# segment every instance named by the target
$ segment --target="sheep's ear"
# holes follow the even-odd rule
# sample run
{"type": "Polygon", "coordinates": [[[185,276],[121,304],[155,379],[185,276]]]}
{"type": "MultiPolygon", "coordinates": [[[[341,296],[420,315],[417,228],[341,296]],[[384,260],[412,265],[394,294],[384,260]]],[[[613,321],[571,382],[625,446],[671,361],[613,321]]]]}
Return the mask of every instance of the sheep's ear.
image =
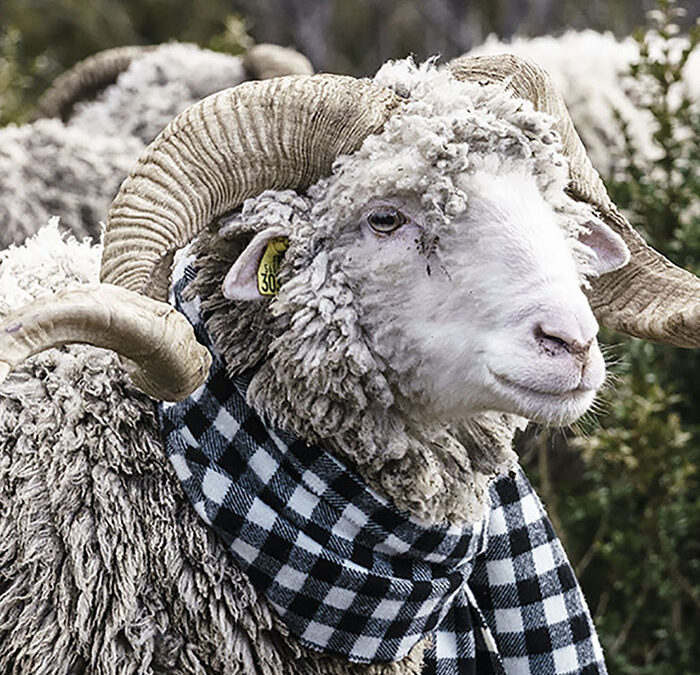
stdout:
{"type": "Polygon", "coordinates": [[[585,223],[585,228],[579,235],[578,239],[595,253],[595,258],[592,262],[593,269],[599,275],[607,273],[622,267],[630,261],[630,252],[624,240],[607,225],[602,221],[596,218],[592,218],[585,223]]]}
{"type": "Polygon", "coordinates": [[[278,272],[280,264],[288,245],[288,232],[285,228],[271,227],[256,235],[236,260],[229,270],[224,280],[222,287],[223,294],[227,299],[253,301],[276,295],[279,289],[278,272]]]}

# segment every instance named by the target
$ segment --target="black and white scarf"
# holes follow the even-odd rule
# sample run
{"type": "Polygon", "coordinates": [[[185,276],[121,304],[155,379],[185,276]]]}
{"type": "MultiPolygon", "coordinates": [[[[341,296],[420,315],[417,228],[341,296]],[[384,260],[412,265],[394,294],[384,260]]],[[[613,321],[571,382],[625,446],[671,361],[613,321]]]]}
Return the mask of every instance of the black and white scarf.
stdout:
{"type": "Polygon", "coordinates": [[[304,645],[362,663],[400,661],[422,638],[431,637],[425,653],[424,675],[468,673],[531,673],[539,675],[574,673],[606,673],[602,653],[582,593],[540,501],[521,470],[495,481],[490,492],[491,506],[484,518],[475,524],[431,526],[398,509],[366,485],[361,476],[320,447],[310,446],[285,432],[267,427],[245,402],[251,372],[230,380],[203,323],[198,300],[186,301],[181,294],[196,274],[190,260],[177,265],[171,301],[192,322],[199,340],[213,352],[213,363],[208,381],[183,402],[161,405],[162,432],[169,457],[193,506],[204,521],[217,532],[240,567],[304,645]]]}

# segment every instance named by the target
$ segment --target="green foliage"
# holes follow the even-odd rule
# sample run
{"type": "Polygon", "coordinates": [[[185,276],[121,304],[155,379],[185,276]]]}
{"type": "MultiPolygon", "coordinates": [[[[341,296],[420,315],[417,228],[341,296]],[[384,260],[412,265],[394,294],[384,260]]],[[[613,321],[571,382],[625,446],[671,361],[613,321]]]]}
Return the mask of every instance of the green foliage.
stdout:
{"type": "MultiPolygon", "coordinates": [[[[598,417],[582,424],[583,435],[572,439],[560,434],[533,444],[525,459],[541,488],[574,565],[595,618],[611,674],[678,675],[697,672],[700,661],[700,455],[700,354],[637,340],[627,340],[608,334],[603,339],[616,344],[612,349],[618,364],[610,387],[604,392],[598,417]]],[[[650,26],[636,34],[641,56],[630,72],[639,96],[638,106],[650,111],[657,126],[654,136],[660,159],[648,162],[621,125],[627,141],[627,168],[608,185],[612,198],[653,246],[690,271],[700,272],[700,109],[683,91],[682,70],[700,38],[698,25],[686,36],[678,36],[678,10],[671,0],[658,0],[658,9],[650,13],[650,26]]]]}
{"type": "Polygon", "coordinates": [[[699,458],[696,427],[692,432],[675,409],[680,397],[656,383],[640,380],[635,372],[627,372],[607,397],[608,412],[601,418],[602,427],[587,438],[576,439],[570,446],[580,449],[581,475],[571,492],[558,483],[557,492],[567,494],[558,510],[562,515],[572,558],[577,561],[579,576],[592,607],[612,672],[629,673],[690,673],[697,658],[699,588],[691,580],[698,580],[700,508],[697,465],[699,458]]]}
{"type": "Polygon", "coordinates": [[[700,192],[700,146],[697,141],[700,124],[700,108],[683,90],[683,71],[690,55],[697,47],[700,39],[700,25],[696,25],[687,36],[677,37],[678,27],[674,20],[680,11],[671,0],[659,0],[659,10],[649,13],[655,26],[647,31],[639,30],[634,33],[640,52],[640,60],[632,65],[630,74],[635,80],[639,106],[650,111],[657,126],[653,138],[660,151],[660,158],[651,165],[643,159],[624,128],[627,145],[627,174],[609,184],[610,195],[643,230],[648,240],[655,248],[674,258],[677,263],[697,272],[700,268],[700,232],[698,226],[698,196],[700,192]]]}
{"type": "Polygon", "coordinates": [[[253,41],[247,32],[245,20],[240,16],[231,14],[226,17],[225,22],[224,30],[211,38],[206,46],[210,49],[235,55],[239,54],[245,51],[253,45],[253,41]]]}
{"type": "Polygon", "coordinates": [[[22,45],[22,36],[19,30],[13,26],[9,26],[0,35],[0,126],[4,126],[10,122],[20,122],[25,121],[32,108],[31,100],[36,88],[36,79],[49,69],[47,61],[41,57],[30,59],[24,56],[22,45]]]}

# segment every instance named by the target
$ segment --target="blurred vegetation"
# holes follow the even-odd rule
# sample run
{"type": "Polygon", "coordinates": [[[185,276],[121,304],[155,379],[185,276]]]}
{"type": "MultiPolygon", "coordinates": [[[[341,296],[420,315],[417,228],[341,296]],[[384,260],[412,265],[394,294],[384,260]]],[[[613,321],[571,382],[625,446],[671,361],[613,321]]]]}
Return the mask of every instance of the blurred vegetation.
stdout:
{"type": "MultiPolygon", "coordinates": [[[[542,495],[579,576],[605,647],[610,673],[628,675],[682,675],[700,672],[700,481],[700,353],[603,334],[615,372],[595,415],[581,423],[578,433],[531,428],[519,442],[522,461],[542,495]]],[[[55,0],[0,0],[0,124],[25,121],[37,98],[55,76],[79,60],[99,50],[118,45],[184,40],[236,54],[255,41],[272,41],[302,48],[318,69],[368,75],[384,60],[413,52],[421,58],[439,51],[447,59],[462,53],[494,31],[497,35],[556,33],[567,27],[613,28],[619,35],[628,34],[655,2],[549,0],[527,3],[510,0],[466,3],[455,0],[361,0],[352,3],[299,0],[146,0],[55,0]]],[[[697,2],[685,1],[694,12],[684,17],[677,2],[657,0],[655,12],[635,35],[642,55],[630,73],[640,91],[638,105],[651,111],[659,126],[654,137],[663,158],[647,166],[621,122],[620,131],[627,139],[627,168],[607,184],[612,198],[653,246],[694,273],[700,272],[700,104],[679,94],[680,71],[700,38],[697,2]]]]}
{"type": "MultiPolygon", "coordinates": [[[[0,123],[25,120],[28,110],[56,76],[90,54],[110,47],[131,44],[156,44],[172,39],[195,42],[215,49],[236,51],[250,39],[300,48],[318,70],[364,76],[372,73],[387,59],[404,57],[413,52],[420,60],[439,53],[445,60],[461,55],[493,33],[505,38],[517,32],[524,35],[557,34],[568,28],[608,30],[624,36],[643,19],[645,10],[651,8],[655,0],[549,0],[401,0],[263,0],[0,0],[0,123]]],[[[697,0],[679,0],[691,10],[688,24],[700,11],[697,0]]]]}
{"type": "Polygon", "coordinates": [[[56,76],[87,56],[111,47],[134,44],[153,44],[176,40],[197,43],[215,50],[238,54],[254,42],[246,31],[246,24],[238,14],[232,13],[231,3],[221,0],[151,0],[147,2],[108,0],[0,0],[0,125],[27,120],[36,102],[56,76]]]}

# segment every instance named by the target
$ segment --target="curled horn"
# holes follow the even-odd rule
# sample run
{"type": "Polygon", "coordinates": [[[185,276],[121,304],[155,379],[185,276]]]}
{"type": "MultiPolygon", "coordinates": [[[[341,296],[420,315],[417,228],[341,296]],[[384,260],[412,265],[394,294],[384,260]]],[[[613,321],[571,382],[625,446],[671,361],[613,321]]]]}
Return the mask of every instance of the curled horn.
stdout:
{"type": "Polygon", "coordinates": [[[401,101],[393,93],[370,82],[338,75],[289,76],[246,84],[211,95],[176,117],[145,151],[113,202],[106,230],[99,291],[66,293],[43,304],[35,303],[9,317],[0,326],[0,379],[23,357],[58,344],[79,341],[110,348],[135,365],[131,370],[132,380],[142,391],[162,400],[179,400],[206,381],[210,355],[178,321],[166,301],[173,255],[213,219],[266,189],[304,188],[330,172],[335,157],[355,151],[368,135],[379,132],[401,101]]]}
{"type": "Polygon", "coordinates": [[[4,322],[0,339],[0,380],[4,379],[10,370],[32,355],[49,348],[71,343],[82,342],[117,351],[134,384],[145,393],[163,400],[178,400],[191,393],[193,383],[206,379],[211,361],[208,351],[196,343],[192,327],[184,316],[168,305],[108,284],[68,291],[34,303],[4,322]]]}
{"type": "Polygon", "coordinates": [[[451,62],[449,67],[455,77],[462,80],[485,81],[504,81],[517,97],[531,100],[535,108],[554,116],[569,163],[571,195],[596,207],[603,220],[624,239],[631,253],[631,261],[624,267],[592,280],[589,298],[597,317],[606,327],[635,336],[689,348],[700,347],[700,279],[678,267],[648,245],[619,212],[611,201],[600,177],[593,167],[573,124],[562,97],[555,87],[549,75],[540,67],[526,59],[506,54],[498,56],[461,57],[451,62]]]}
{"type": "Polygon", "coordinates": [[[69,70],[57,77],[49,89],[43,94],[38,103],[35,119],[43,117],[51,118],[56,117],[66,122],[77,103],[93,98],[101,91],[115,82],[120,74],[128,69],[133,60],[155,49],[155,46],[126,46],[106,50],[93,55],[78,63],[69,70]]]}
{"type": "Polygon", "coordinates": [[[261,43],[250,48],[243,56],[243,66],[249,78],[259,80],[268,79],[288,75],[310,75],[314,72],[313,67],[307,57],[293,49],[266,43],[261,43]]]}
{"type": "Polygon", "coordinates": [[[304,188],[329,173],[335,157],[355,151],[367,135],[378,132],[399,103],[397,96],[370,82],[349,77],[323,74],[314,76],[293,76],[246,83],[206,98],[177,117],[146,150],[129,177],[125,180],[110,210],[100,279],[165,301],[167,294],[173,253],[194,237],[210,220],[266,189],[304,188]]]}

